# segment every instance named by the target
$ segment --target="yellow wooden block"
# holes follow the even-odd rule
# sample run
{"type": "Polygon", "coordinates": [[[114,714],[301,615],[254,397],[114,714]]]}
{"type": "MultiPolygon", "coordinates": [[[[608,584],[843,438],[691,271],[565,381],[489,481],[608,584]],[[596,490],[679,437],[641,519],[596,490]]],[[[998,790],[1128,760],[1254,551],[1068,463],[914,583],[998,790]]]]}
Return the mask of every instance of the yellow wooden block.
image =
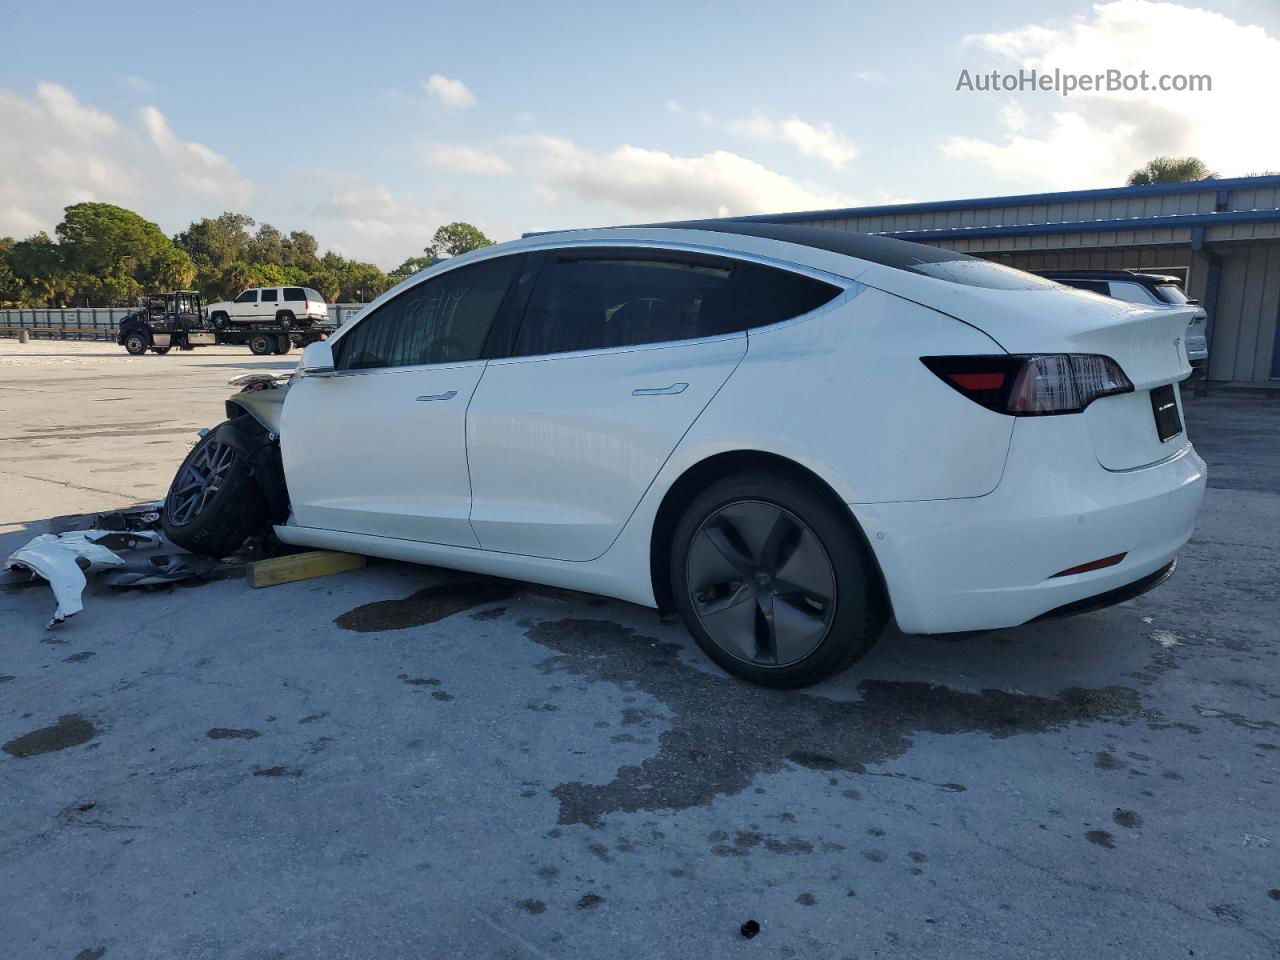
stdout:
{"type": "Polygon", "coordinates": [[[326,576],[365,567],[367,560],[366,556],[332,551],[318,550],[299,553],[252,562],[247,566],[247,578],[251,587],[258,588],[326,576]]]}

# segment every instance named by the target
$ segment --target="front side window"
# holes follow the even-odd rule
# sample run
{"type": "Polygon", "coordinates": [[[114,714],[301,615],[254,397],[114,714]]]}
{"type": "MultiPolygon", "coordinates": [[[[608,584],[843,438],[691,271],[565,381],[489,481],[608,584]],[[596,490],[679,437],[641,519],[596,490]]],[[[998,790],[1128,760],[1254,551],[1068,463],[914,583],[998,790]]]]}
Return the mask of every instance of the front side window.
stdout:
{"type": "Polygon", "coordinates": [[[257,290],[247,290],[241,294],[235,299],[234,303],[253,303],[257,302],[257,290]]]}
{"type": "Polygon", "coordinates": [[[335,368],[341,371],[463,362],[480,359],[486,339],[516,273],[525,261],[524,254],[497,258],[447,272],[407,289],[363,318],[335,343],[335,368]]]}
{"type": "Polygon", "coordinates": [[[261,302],[275,302],[277,299],[277,290],[273,288],[271,289],[264,289],[261,293],[261,302]]]}
{"type": "Polygon", "coordinates": [[[283,292],[285,301],[304,301],[306,298],[302,288],[285,288],[283,292]]]}

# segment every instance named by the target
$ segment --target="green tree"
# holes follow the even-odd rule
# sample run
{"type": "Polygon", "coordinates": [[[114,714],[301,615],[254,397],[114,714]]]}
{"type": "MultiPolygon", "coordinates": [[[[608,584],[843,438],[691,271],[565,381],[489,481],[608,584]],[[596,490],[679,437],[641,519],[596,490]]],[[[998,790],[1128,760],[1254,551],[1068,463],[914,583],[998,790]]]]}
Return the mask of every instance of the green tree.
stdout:
{"type": "Polygon", "coordinates": [[[424,248],[424,252],[434,260],[455,256],[491,245],[493,241],[488,238],[476,227],[466,222],[454,222],[440,226],[433,237],[431,244],[424,248]]]}
{"type": "Polygon", "coordinates": [[[285,265],[295,267],[302,270],[312,270],[318,266],[318,244],[316,238],[307,231],[292,231],[285,246],[285,265]]]}
{"type": "Polygon", "coordinates": [[[1131,173],[1126,181],[1128,186],[1139,186],[1168,183],[1178,183],[1217,179],[1218,174],[1209,170],[1206,164],[1194,156],[1180,157],[1168,157],[1162,156],[1154,159],[1131,173]]]}
{"type": "Polygon", "coordinates": [[[56,228],[62,260],[68,271],[100,276],[115,275],[131,276],[137,279],[150,273],[153,263],[173,249],[172,243],[157,225],[126,209],[106,203],[81,203],[66,207],[63,221],[56,228]]]}
{"type": "Polygon", "coordinates": [[[389,273],[388,278],[393,285],[432,265],[436,261],[432,256],[410,257],[389,273]]]}
{"type": "Polygon", "coordinates": [[[247,259],[247,249],[250,239],[249,228],[255,225],[253,218],[237,213],[225,212],[215,219],[206,218],[192,223],[187,229],[174,238],[175,244],[185,250],[194,262],[200,265],[203,257],[211,267],[223,272],[236,261],[247,259]]]}

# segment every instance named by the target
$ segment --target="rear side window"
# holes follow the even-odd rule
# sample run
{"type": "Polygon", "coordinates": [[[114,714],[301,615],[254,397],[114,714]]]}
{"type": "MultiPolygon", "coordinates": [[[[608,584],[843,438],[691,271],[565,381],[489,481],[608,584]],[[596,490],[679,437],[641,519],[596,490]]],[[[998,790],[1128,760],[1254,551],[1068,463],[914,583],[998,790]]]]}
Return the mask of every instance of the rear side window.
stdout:
{"type": "Polygon", "coordinates": [[[277,289],[272,288],[270,289],[262,289],[260,298],[261,302],[275,302],[277,299],[277,289]]]}
{"type": "Polygon", "coordinates": [[[248,290],[239,295],[234,302],[239,303],[253,303],[257,302],[257,290],[248,290]]]}
{"type": "Polygon", "coordinates": [[[526,259],[524,255],[501,257],[453,270],[411,287],[358,321],[335,345],[335,369],[354,370],[465,362],[480,358],[488,334],[514,276],[526,259]]]}
{"type": "Polygon", "coordinates": [[[842,292],[840,288],[816,279],[787,271],[744,262],[736,266],[732,313],[725,318],[729,330],[750,329],[784,321],[807,313],[829,302],[842,292]]]}
{"type": "Polygon", "coordinates": [[[1073,288],[1080,289],[1106,296],[1111,296],[1109,286],[1106,281],[1076,280],[1078,279],[1065,279],[1060,281],[1062,283],[1073,288]]]}
{"type": "Polygon", "coordinates": [[[1110,281],[1110,295],[1114,298],[1133,303],[1148,305],[1160,302],[1142,285],[1136,282],[1124,281],[1110,281]]]}
{"type": "Polygon", "coordinates": [[[284,288],[284,301],[304,301],[306,298],[302,288],[284,288]]]}
{"type": "Polygon", "coordinates": [[[314,302],[325,303],[325,298],[318,292],[311,288],[304,288],[306,299],[314,302]]]}
{"type": "Polygon", "coordinates": [[[779,322],[811,311],[839,295],[841,288],[784,270],[729,259],[640,250],[555,255],[543,267],[529,301],[513,352],[518,357],[621,347],[722,335],[779,322]]]}

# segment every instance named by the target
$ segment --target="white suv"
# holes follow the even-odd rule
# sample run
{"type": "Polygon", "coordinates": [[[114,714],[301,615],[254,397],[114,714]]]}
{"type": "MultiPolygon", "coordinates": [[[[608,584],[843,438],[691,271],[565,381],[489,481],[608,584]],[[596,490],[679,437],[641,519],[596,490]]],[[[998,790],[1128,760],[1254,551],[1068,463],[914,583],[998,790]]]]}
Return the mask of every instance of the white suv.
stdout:
{"type": "Polygon", "coordinates": [[[286,327],[305,327],[328,319],[327,303],[320,293],[310,288],[291,286],[252,288],[244,291],[233,300],[213,303],[208,306],[209,318],[219,328],[232,324],[280,324],[286,327]]]}

